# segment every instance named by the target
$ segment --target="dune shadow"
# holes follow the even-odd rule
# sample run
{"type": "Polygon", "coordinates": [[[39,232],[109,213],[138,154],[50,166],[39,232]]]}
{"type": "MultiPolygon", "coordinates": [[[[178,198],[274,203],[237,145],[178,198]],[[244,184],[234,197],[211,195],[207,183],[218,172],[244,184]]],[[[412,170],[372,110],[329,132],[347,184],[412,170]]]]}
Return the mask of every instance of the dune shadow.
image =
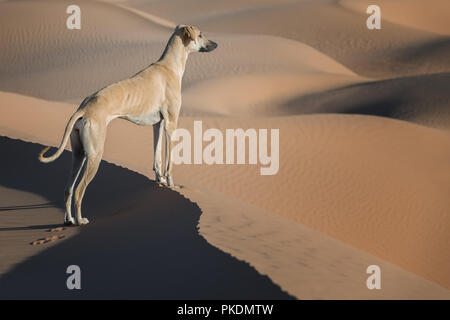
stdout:
{"type": "MultiPolygon", "coordinates": [[[[5,231],[18,231],[31,230],[35,230],[50,229],[65,226],[62,224],[45,224],[43,225],[23,226],[18,227],[14,227],[0,228],[0,232],[5,231]]],[[[0,220],[1,222],[1,218],[0,220]]]]}
{"type": "Polygon", "coordinates": [[[339,113],[371,115],[406,120],[412,119],[425,115],[432,115],[438,119],[450,116],[448,105],[450,101],[450,92],[447,87],[450,80],[450,73],[435,74],[414,76],[353,84],[319,93],[313,93],[295,98],[285,104],[281,111],[287,114],[339,113]]]}
{"type": "MultiPolygon", "coordinates": [[[[37,155],[44,146],[32,143],[27,143],[5,137],[0,137],[0,150],[4,156],[1,160],[0,173],[0,184],[6,187],[34,193],[46,198],[48,202],[40,204],[18,204],[14,206],[3,206],[0,198],[0,210],[11,210],[36,209],[40,206],[57,207],[63,209],[63,198],[64,188],[71,169],[71,152],[66,151],[55,161],[49,164],[40,163],[37,159],[37,155]]],[[[88,218],[97,219],[109,214],[114,210],[118,210],[117,205],[129,202],[132,199],[122,199],[121,194],[133,195],[133,190],[138,190],[144,186],[157,187],[149,179],[135,172],[128,170],[103,161],[92,185],[90,183],[83,205],[84,213],[88,218]]],[[[48,152],[55,152],[54,147],[48,152]]]]}
{"type": "MultiPolygon", "coordinates": [[[[82,229],[80,233],[24,261],[0,278],[0,299],[30,298],[35,299],[106,299],[273,299],[292,299],[293,297],[284,292],[267,277],[260,274],[251,266],[214,247],[198,234],[198,222],[202,211],[197,205],[171,189],[158,187],[154,182],[139,174],[103,161],[97,175],[87,190],[84,213],[93,222],[82,229]],[[81,290],[68,290],[66,284],[68,275],[66,271],[69,265],[78,265],[81,270],[81,290]]],[[[64,152],[60,159],[51,164],[43,165],[37,159],[37,155],[43,146],[0,136],[0,149],[4,156],[0,168],[0,185],[35,193],[44,197],[50,202],[60,206],[65,181],[70,169],[70,152],[64,152]]],[[[17,228],[50,228],[54,225],[37,226],[20,226],[17,228]]]]}
{"type": "Polygon", "coordinates": [[[52,207],[56,207],[54,204],[50,203],[44,203],[42,204],[36,204],[20,205],[12,206],[0,207],[0,212],[3,211],[13,211],[20,210],[35,209],[48,208],[52,207]]]}

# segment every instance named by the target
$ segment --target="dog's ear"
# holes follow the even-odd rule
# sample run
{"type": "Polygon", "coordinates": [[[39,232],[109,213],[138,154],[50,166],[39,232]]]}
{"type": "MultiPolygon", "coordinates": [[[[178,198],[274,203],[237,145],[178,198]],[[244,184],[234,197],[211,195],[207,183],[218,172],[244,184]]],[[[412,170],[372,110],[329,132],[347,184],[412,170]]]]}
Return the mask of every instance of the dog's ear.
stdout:
{"type": "Polygon", "coordinates": [[[187,46],[188,45],[190,41],[194,40],[194,33],[191,27],[187,26],[185,26],[181,28],[181,38],[184,45],[185,46],[187,46]]]}

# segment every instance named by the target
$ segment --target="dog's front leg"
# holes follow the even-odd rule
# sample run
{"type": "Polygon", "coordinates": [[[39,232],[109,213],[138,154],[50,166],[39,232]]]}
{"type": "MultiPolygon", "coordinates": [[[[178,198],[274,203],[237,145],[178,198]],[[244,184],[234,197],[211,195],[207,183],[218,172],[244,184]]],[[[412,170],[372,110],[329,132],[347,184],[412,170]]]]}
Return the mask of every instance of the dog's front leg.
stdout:
{"type": "Polygon", "coordinates": [[[155,178],[156,182],[162,184],[166,184],[167,182],[163,174],[162,173],[162,141],[164,126],[164,120],[162,120],[153,126],[154,148],[154,158],[153,169],[155,172],[155,178]]]}
{"type": "Polygon", "coordinates": [[[173,141],[172,137],[174,132],[176,128],[176,124],[173,122],[167,122],[165,127],[166,139],[166,160],[165,173],[167,181],[167,185],[170,187],[174,186],[172,174],[173,164],[172,158],[173,148],[173,141]]]}

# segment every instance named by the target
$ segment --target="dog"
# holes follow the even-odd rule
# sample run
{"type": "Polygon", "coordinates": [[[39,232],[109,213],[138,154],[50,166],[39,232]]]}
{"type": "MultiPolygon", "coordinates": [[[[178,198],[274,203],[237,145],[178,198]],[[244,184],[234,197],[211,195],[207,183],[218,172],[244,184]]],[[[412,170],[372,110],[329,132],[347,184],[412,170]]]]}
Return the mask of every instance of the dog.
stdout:
{"type": "Polygon", "coordinates": [[[53,155],[48,157],[44,156],[50,147],[46,147],[39,155],[39,160],[44,163],[52,162],[61,155],[70,137],[72,149],[72,171],[64,192],[65,209],[64,224],[69,225],[76,224],[71,214],[73,190],[84,167],[84,171],[76,188],[74,201],[78,225],[84,225],[89,223],[88,219],[82,217],[81,209],[83,197],[87,187],[94,177],[98,169],[102,158],[108,123],[117,118],[125,119],[139,125],[152,125],[154,134],[154,158],[153,169],[155,173],[155,180],[159,183],[170,187],[174,186],[172,174],[172,152],[173,146],[172,135],[177,126],[181,105],[181,89],[182,79],[189,54],[193,52],[209,52],[217,48],[217,43],[207,39],[198,28],[193,26],[179,25],[175,29],[168,42],[160,59],[132,77],[110,85],[84,99],[80,106],[67,123],[62,141],[58,149],[53,155]],[[162,169],[162,137],[165,133],[165,143],[166,152],[164,173],[162,169]]]}

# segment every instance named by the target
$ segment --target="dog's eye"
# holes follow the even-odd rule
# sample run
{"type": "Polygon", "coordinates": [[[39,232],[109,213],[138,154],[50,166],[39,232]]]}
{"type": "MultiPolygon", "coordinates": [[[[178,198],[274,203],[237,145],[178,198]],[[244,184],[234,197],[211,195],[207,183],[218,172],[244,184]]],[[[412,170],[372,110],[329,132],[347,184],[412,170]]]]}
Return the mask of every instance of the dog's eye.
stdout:
{"type": "Polygon", "coordinates": [[[202,38],[203,37],[201,33],[199,36],[199,38],[202,38]]]}

